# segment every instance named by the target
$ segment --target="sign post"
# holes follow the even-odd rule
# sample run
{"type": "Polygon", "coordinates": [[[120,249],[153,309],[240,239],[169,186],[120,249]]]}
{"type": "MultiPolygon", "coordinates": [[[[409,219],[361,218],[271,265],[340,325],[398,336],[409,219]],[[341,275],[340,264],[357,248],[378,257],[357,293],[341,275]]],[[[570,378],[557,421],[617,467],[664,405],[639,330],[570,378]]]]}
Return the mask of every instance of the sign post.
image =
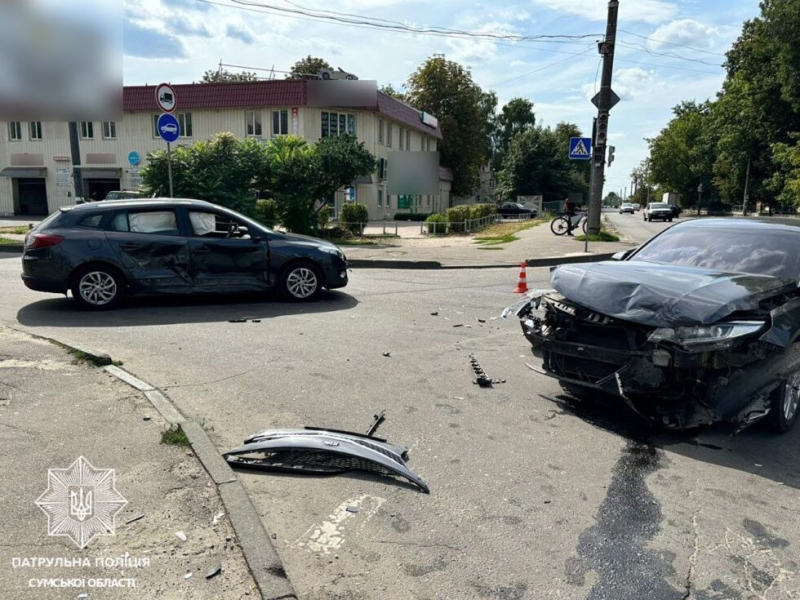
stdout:
{"type": "Polygon", "coordinates": [[[177,108],[177,98],[174,90],[169,84],[163,83],[156,87],[155,97],[157,105],[163,112],[159,117],[157,123],[157,130],[159,135],[167,144],[168,169],[169,191],[170,198],[174,198],[171,154],[171,143],[177,141],[180,135],[180,125],[178,121],[171,113],[177,108]]]}
{"type": "Polygon", "coordinates": [[[180,135],[180,126],[178,120],[172,114],[166,113],[162,113],[158,119],[157,124],[157,128],[159,135],[167,144],[168,168],[168,173],[170,193],[170,198],[174,197],[173,186],[171,152],[171,143],[176,142],[180,135]]]}
{"type": "MultiPolygon", "coordinates": [[[[592,138],[586,138],[574,137],[570,138],[569,155],[569,160],[590,160],[592,157],[592,138]]],[[[584,234],[585,240],[584,252],[588,253],[588,244],[589,234],[588,231],[584,234]]],[[[594,176],[594,164],[592,164],[592,168],[590,172],[590,189],[592,189],[592,184],[594,176]]]]}

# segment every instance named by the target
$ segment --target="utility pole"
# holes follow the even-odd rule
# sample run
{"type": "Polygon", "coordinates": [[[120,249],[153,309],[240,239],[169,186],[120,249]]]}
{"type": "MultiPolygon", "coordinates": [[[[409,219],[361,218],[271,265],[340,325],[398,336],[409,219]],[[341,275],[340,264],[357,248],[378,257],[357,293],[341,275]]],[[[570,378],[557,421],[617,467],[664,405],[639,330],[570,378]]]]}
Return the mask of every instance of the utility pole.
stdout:
{"type": "Polygon", "coordinates": [[[609,114],[612,104],[612,93],[611,86],[619,4],[619,0],[609,0],[608,7],[607,30],[605,40],[599,44],[599,50],[603,57],[603,68],[598,103],[596,146],[593,149],[592,170],[593,175],[590,198],[588,234],[599,234],[601,227],[601,211],[604,176],[609,114]]]}
{"type": "Polygon", "coordinates": [[[751,158],[749,154],[746,175],[746,179],[744,188],[743,201],[743,216],[747,216],[748,202],[748,191],[750,174],[751,158]]]}

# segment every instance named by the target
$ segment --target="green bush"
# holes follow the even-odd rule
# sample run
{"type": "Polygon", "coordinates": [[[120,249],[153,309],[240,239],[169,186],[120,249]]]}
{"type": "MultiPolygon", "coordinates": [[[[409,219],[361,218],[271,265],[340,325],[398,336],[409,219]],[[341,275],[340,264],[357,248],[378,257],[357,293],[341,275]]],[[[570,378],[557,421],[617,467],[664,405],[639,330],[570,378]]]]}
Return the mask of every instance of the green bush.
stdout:
{"type": "Polygon", "coordinates": [[[421,213],[396,213],[394,216],[394,220],[399,221],[411,221],[422,222],[427,220],[430,215],[421,213]]]}
{"type": "Polygon", "coordinates": [[[460,233],[465,231],[465,227],[464,223],[469,217],[469,206],[455,206],[446,210],[446,218],[450,224],[451,231],[455,233],[460,233]]]}
{"type": "Polygon", "coordinates": [[[439,214],[431,214],[426,218],[425,222],[428,223],[427,228],[427,232],[430,234],[445,234],[447,229],[447,219],[445,215],[439,214]]]}
{"type": "Polygon", "coordinates": [[[319,235],[320,237],[328,239],[339,239],[348,240],[354,238],[354,236],[351,230],[342,226],[334,226],[332,227],[320,230],[319,235]]]}
{"type": "Polygon", "coordinates": [[[320,230],[324,230],[330,222],[332,214],[331,207],[326,204],[317,212],[317,223],[320,230]]]}
{"type": "Polygon", "coordinates": [[[342,207],[341,213],[338,221],[344,226],[348,228],[356,235],[361,235],[368,221],[369,216],[367,206],[354,202],[347,202],[342,207]]]}
{"type": "Polygon", "coordinates": [[[279,221],[279,207],[277,201],[273,199],[261,199],[256,200],[254,210],[256,219],[269,227],[276,225],[279,221]]]}

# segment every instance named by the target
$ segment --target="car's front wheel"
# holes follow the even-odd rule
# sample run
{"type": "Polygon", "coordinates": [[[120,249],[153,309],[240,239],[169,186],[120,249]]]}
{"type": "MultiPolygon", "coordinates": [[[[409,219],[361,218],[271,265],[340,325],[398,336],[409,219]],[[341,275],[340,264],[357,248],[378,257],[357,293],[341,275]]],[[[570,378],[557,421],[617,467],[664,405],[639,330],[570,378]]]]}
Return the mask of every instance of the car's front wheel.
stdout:
{"type": "Polygon", "coordinates": [[[322,279],[319,270],[314,265],[304,262],[291,265],[284,271],[281,280],[281,291],[284,297],[289,300],[301,302],[315,300],[319,295],[322,288],[322,279]]]}
{"type": "Polygon", "coordinates": [[[772,407],[770,412],[772,428],[780,433],[785,433],[791,430],[798,418],[800,411],[800,370],[788,377],[773,394],[772,399],[772,407]]]}
{"type": "Polygon", "coordinates": [[[74,276],[71,288],[73,297],[80,307],[91,310],[106,310],[116,307],[120,302],[124,294],[124,280],[114,268],[102,265],[94,265],[82,269],[74,276]]]}

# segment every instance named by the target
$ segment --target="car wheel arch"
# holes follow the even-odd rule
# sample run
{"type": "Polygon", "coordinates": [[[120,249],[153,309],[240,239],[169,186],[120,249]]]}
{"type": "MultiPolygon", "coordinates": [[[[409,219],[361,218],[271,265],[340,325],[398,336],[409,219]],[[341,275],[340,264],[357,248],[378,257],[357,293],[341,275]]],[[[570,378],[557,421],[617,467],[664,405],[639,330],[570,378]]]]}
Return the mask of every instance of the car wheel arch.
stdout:
{"type": "Polygon", "coordinates": [[[127,274],[120,266],[110,261],[104,260],[91,260],[77,265],[70,273],[66,279],[65,294],[76,282],[77,275],[93,267],[103,267],[113,269],[124,283],[126,288],[130,288],[130,280],[127,274]]]}

